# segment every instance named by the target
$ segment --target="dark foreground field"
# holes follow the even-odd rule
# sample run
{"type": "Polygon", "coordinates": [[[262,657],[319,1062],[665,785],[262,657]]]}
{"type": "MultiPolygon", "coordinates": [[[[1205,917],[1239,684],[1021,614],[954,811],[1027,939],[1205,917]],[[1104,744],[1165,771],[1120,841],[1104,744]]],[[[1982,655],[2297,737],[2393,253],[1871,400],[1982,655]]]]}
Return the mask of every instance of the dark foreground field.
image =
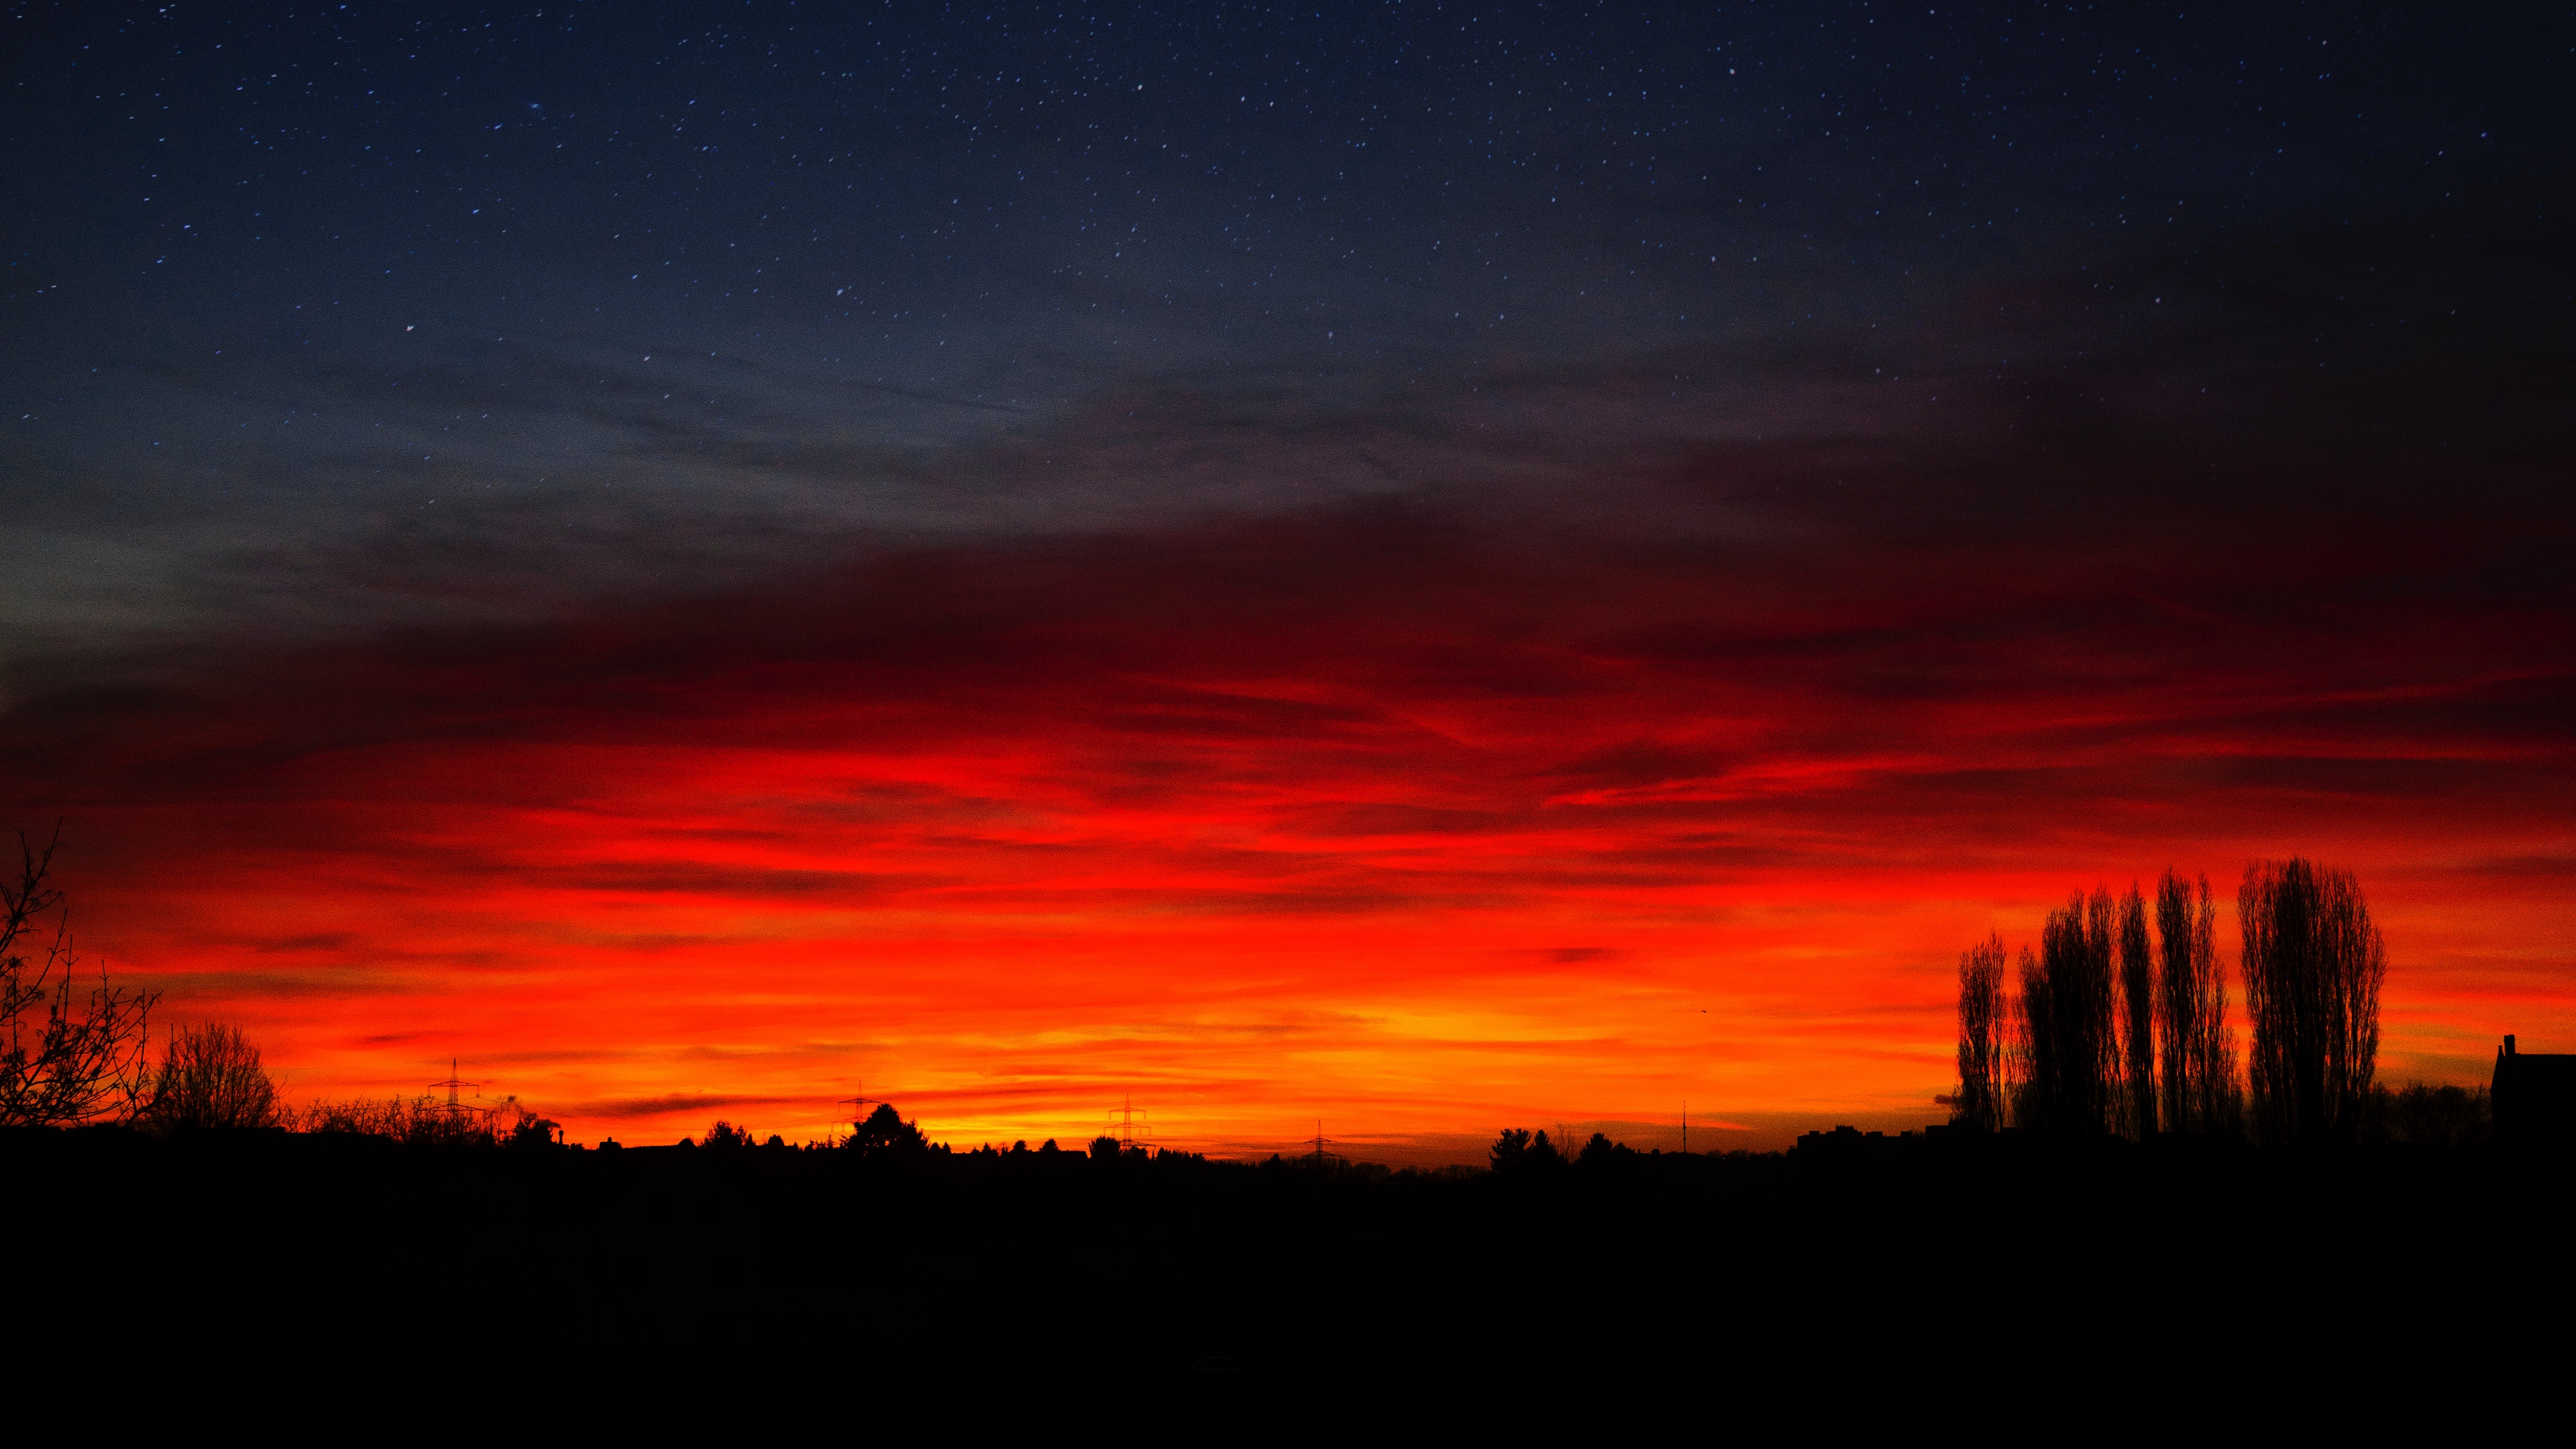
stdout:
{"type": "Polygon", "coordinates": [[[248,1133],[154,1138],[98,1129],[0,1139],[19,1326],[252,1384],[400,1382],[453,1369],[518,1375],[560,1397],[796,1393],[993,1405],[1133,1394],[1170,1407],[1299,1416],[1389,1399],[1486,1415],[1654,1400],[1706,1412],[1797,1404],[1830,1418],[1934,1405],[1979,1417],[2067,1394],[2139,1423],[2332,1383],[2343,1411],[2455,1391],[2490,1403],[2559,1377],[2568,1352],[2569,1180],[2558,1159],[2495,1150],[2382,1148],[2296,1159],[2196,1144],[1893,1143],[1836,1157],[1643,1157],[1524,1176],[1418,1177],[1145,1159],[939,1157],[893,1162],[775,1149],[412,1149],[374,1138],[248,1133]]]}

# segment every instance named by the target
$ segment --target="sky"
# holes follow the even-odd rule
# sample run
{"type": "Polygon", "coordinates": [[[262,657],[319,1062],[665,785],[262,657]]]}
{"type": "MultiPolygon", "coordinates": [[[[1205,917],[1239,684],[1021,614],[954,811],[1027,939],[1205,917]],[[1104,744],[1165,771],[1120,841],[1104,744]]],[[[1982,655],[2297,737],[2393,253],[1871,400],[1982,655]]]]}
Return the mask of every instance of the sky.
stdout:
{"type": "Polygon", "coordinates": [[[2576,1050],[2576,589],[2570,589],[2570,27],[2564,18],[2391,6],[1509,5],[107,4],[8,3],[0,318],[0,825],[51,834],[83,952],[162,994],[157,1020],[240,1022],[297,1100],[411,1094],[450,1072],[543,1110],[579,1140],[673,1141],[721,1118],[812,1139],[876,1096],[952,1143],[1087,1139],[1132,1103],[1140,1137],[1240,1157],[1312,1143],[1382,1161],[1471,1160],[1500,1126],[1600,1128],[1642,1145],[1764,1148],[1836,1121],[1896,1129],[1944,1116],[1959,952],[1993,930],[2018,946],[2072,890],[2205,874],[2234,960],[2233,888],[2250,861],[2299,854],[2356,871],[2388,943],[2382,1078],[2482,1081],[2499,1038],[2576,1050]]]}

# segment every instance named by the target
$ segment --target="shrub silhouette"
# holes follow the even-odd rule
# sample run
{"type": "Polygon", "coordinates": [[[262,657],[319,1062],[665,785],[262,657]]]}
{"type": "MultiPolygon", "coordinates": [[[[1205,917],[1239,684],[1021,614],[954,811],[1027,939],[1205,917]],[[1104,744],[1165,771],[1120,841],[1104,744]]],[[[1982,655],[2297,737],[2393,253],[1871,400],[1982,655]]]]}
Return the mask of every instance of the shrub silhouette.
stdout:
{"type": "Polygon", "coordinates": [[[2492,1106],[2488,1087],[2430,1086],[2416,1082],[2394,1092],[2381,1085],[2373,1088],[2363,1136],[2375,1140],[2454,1148],[2486,1141],[2492,1126],[2492,1106]]]}
{"type": "Polygon", "coordinates": [[[274,1083],[263,1068],[259,1051],[233,1024],[210,1023],[171,1033],[143,1115],[158,1130],[260,1128],[282,1124],[274,1083]]]}
{"type": "Polygon", "coordinates": [[[385,1137],[410,1145],[489,1146],[497,1140],[496,1113],[479,1109],[452,1109],[437,1099],[426,1095],[411,1099],[357,1100],[338,1102],[315,1101],[301,1111],[280,1111],[280,1124],[308,1133],[330,1133],[385,1137]]]}

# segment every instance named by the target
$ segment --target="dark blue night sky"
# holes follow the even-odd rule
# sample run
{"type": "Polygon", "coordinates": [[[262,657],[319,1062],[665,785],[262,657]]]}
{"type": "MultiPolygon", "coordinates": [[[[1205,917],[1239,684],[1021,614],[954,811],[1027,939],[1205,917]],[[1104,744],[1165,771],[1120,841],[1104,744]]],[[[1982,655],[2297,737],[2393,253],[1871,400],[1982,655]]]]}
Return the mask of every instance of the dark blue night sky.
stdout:
{"type": "MultiPolygon", "coordinates": [[[[807,6],[13,5],[6,434],[14,663],[209,630],[307,631],[522,613],[769,578],[788,559],[962,536],[1090,534],[1397,496],[1492,517],[1627,510],[1621,478],[1760,441],[1793,476],[1870,474],[1907,495],[1993,444],[2230,454],[2300,438],[2336,446],[2513,449],[2557,410],[2528,365],[2563,353],[2564,36],[2383,8],[2271,6],[2150,15],[2080,6],[807,6]]],[[[2021,488],[1959,504],[2022,512],[2021,488]]]]}

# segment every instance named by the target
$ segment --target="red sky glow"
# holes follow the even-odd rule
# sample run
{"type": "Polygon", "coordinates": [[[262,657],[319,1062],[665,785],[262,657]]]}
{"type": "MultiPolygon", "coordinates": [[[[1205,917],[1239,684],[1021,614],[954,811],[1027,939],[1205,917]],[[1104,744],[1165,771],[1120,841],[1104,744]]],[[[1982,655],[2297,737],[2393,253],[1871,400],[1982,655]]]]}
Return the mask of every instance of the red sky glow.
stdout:
{"type": "MultiPolygon", "coordinates": [[[[956,1143],[1086,1139],[1130,1096],[1167,1144],[1240,1155],[1324,1133],[1362,1157],[1447,1161],[1502,1124],[1609,1123],[1634,1142],[1673,1141],[1687,1101],[1696,1145],[1768,1145],[1827,1120],[1919,1124],[1947,1086],[1956,953],[1991,928],[2019,942],[2071,888],[2204,871],[2224,899],[2247,859],[2301,850],[2359,870],[2391,943],[2386,1076],[2473,1079],[2503,1029],[2540,1039],[2570,1031],[2567,744],[2546,721],[2568,679],[2528,667],[2529,643],[2454,616],[2427,642],[2401,608],[2247,630],[2222,557],[2152,593],[2115,569],[1952,591],[1957,541],[1890,541],[1857,562],[1767,540],[1668,558],[1626,549],[1539,553],[1366,512],[1318,527],[1238,527],[1092,548],[956,552],[798,582],[776,593],[568,624],[256,657],[177,689],[63,707],[42,725],[74,842],[65,859],[85,940],[166,989],[165,1015],[245,1020],[302,1097],[413,1091],[459,1057],[469,1078],[538,1105],[584,1139],[675,1140],[721,1115],[796,1139],[826,1136],[862,1086],[956,1143]]],[[[2330,594],[2332,568],[2266,586],[2330,594]]]]}

